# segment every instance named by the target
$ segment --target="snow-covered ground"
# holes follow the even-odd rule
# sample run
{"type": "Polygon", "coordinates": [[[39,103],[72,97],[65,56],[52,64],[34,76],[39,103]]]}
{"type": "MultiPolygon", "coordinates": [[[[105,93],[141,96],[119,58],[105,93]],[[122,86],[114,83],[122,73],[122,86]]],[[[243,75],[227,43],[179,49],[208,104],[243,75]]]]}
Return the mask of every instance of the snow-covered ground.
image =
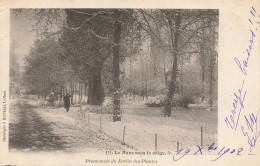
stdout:
{"type": "Polygon", "coordinates": [[[83,123],[79,116],[77,107],[72,107],[69,113],[63,108],[40,107],[37,99],[31,96],[29,97],[21,96],[23,97],[15,98],[10,100],[10,117],[9,122],[11,127],[10,136],[11,140],[10,151],[14,152],[19,151],[29,152],[34,151],[53,151],[58,153],[62,152],[75,153],[86,152],[90,153],[95,152],[109,150],[128,150],[129,148],[123,145],[117,140],[111,138],[105,134],[97,130],[90,128],[83,123]]]}
{"type": "MultiPolygon", "coordinates": [[[[65,141],[70,143],[68,149],[72,152],[87,152],[114,149],[129,149],[141,151],[149,150],[154,151],[155,149],[155,133],[157,136],[157,150],[162,151],[177,151],[177,141],[179,144],[179,149],[184,148],[197,149],[197,145],[201,145],[201,126],[203,130],[203,146],[208,146],[215,142],[215,146],[217,143],[217,126],[218,119],[217,108],[209,109],[205,107],[194,107],[186,109],[179,109],[173,108],[172,117],[163,117],[161,111],[162,108],[154,108],[146,107],[143,101],[137,101],[127,100],[122,106],[123,111],[122,120],[114,123],[110,114],[101,114],[90,112],[89,107],[83,105],[82,109],[85,113],[85,118],[80,111],[80,107],[71,107],[69,112],[66,112],[64,108],[53,108],[47,107],[43,108],[38,106],[36,110],[45,121],[51,124],[54,133],[62,137],[65,141]],[[123,141],[123,131],[125,127],[124,144],[123,141]]],[[[29,104],[37,106],[39,102],[36,100],[28,100],[29,104]]],[[[10,119],[14,121],[15,117],[10,119]]]]}
{"type": "Polygon", "coordinates": [[[36,110],[43,118],[46,122],[51,123],[53,131],[57,135],[62,136],[65,142],[68,142],[70,146],[68,151],[75,152],[93,152],[97,151],[110,150],[124,149],[128,148],[122,145],[116,140],[112,139],[103,133],[89,127],[80,119],[77,107],[72,107],[69,112],[66,112],[64,108],[51,109],[47,109],[43,108],[36,110]]]}
{"type": "Polygon", "coordinates": [[[123,131],[125,125],[125,143],[133,146],[138,150],[155,150],[155,134],[157,134],[157,150],[165,151],[168,150],[177,150],[177,141],[179,144],[179,149],[184,147],[189,148],[197,148],[197,145],[201,145],[201,126],[203,131],[203,145],[208,146],[215,142],[215,146],[217,143],[217,111],[209,111],[205,108],[179,109],[180,110],[175,109],[172,111],[173,117],[170,118],[161,116],[161,108],[149,108],[144,105],[143,101],[128,103],[122,106],[124,113],[120,122],[112,122],[112,115],[91,113],[86,110],[85,120],[87,125],[89,119],[91,127],[95,127],[96,129],[100,129],[100,119],[101,121],[101,128],[103,132],[119,140],[123,141],[123,131]]]}

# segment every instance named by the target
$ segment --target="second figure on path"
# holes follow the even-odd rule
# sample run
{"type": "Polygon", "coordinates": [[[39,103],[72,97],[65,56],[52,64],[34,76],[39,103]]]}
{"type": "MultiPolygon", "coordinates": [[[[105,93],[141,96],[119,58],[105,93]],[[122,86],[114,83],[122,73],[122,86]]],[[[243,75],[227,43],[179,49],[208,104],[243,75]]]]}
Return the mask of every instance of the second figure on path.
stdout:
{"type": "Polygon", "coordinates": [[[67,92],[66,94],[63,98],[64,102],[64,106],[66,110],[66,112],[69,112],[70,102],[70,97],[71,97],[67,92]]]}

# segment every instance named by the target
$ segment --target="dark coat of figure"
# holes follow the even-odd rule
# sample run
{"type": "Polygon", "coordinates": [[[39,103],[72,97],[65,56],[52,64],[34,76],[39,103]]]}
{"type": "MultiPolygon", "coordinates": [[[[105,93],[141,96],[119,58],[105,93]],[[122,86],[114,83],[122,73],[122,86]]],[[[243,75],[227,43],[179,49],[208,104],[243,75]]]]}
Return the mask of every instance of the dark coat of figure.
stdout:
{"type": "Polygon", "coordinates": [[[67,112],[69,112],[70,102],[70,98],[71,96],[67,93],[63,98],[64,102],[64,106],[67,112]]]}

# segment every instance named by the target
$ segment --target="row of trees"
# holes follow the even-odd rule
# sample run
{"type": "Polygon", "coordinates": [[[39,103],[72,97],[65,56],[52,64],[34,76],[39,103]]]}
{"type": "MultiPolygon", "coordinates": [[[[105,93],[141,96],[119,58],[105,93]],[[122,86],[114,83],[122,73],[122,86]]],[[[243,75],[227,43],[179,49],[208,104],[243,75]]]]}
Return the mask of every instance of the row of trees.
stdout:
{"type": "MultiPolygon", "coordinates": [[[[46,95],[47,91],[55,91],[64,89],[64,82],[81,82],[83,86],[88,86],[88,104],[94,105],[98,105],[102,104],[107,93],[112,93],[113,99],[114,112],[113,121],[121,120],[120,111],[120,100],[122,92],[133,94],[138,94],[147,98],[149,95],[166,94],[165,114],[171,117],[171,103],[175,94],[179,93],[183,95],[191,95],[196,92],[189,92],[194,80],[189,79],[190,69],[194,70],[199,68],[200,74],[194,73],[198,78],[201,78],[201,91],[199,94],[204,100],[208,87],[209,89],[208,95],[210,99],[210,104],[213,104],[213,94],[215,85],[217,56],[218,18],[218,11],[214,10],[165,10],[121,9],[42,9],[31,11],[37,21],[35,25],[35,29],[40,35],[44,36],[42,40],[37,40],[32,48],[27,60],[24,79],[29,88],[46,95]],[[196,66],[190,67],[191,64],[199,64],[196,66]]],[[[22,11],[15,10],[16,14],[22,11]]]]}
{"type": "MultiPolygon", "coordinates": [[[[217,11],[213,10],[179,10],[182,19],[177,32],[175,25],[179,25],[175,22],[173,28],[170,26],[172,20],[178,21],[177,16],[172,16],[166,17],[173,11],[164,12],[165,19],[159,17],[153,10],[149,11],[145,10],[139,10],[142,15],[140,23],[147,34],[154,34],[154,38],[149,42],[150,46],[147,51],[143,51],[142,55],[145,60],[144,62],[140,61],[147,66],[138,68],[146,76],[141,76],[142,88],[142,95],[147,97],[147,93],[156,93],[156,89],[161,89],[158,91],[168,91],[169,107],[172,100],[170,97],[172,92],[179,93],[182,97],[186,95],[191,95],[197,97],[201,97],[201,101],[205,101],[205,97],[212,106],[214,97],[216,101],[217,85],[216,81],[217,79],[217,56],[218,20],[217,11]],[[167,89],[158,82],[165,82],[167,89]],[[173,41],[178,39],[178,41],[172,46],[173,41]],[[149,57],[148,59],[144,56],[145,54],[149,57]],[[161,78],[157,76],[158,74],[162,76],[161,78]],[[170,21],[169,17],[173,17],[170,21]],[[171,72],[176,70],[176,73],[171,72]],[[173,34],[178,36],[171,35],[173,34]]],[[[131,70],[131,59],[130,62],[130,74],[131,70]]],[[[129,83],[131,86],[131,79],[129,83]]]]}
{"type": "Polygon", "coordinates": [[[10,49],[9,66],[9,72],[10,80],[9,78],[10,86],[9,85],[10,93],[12,94],[20,94],[19,85],[20,85],[21,73],[21,67],[19,63],[18,62],[18,57],[15,53],[15,42],[11,42],[13,43],[10,43],[10,49]]]}

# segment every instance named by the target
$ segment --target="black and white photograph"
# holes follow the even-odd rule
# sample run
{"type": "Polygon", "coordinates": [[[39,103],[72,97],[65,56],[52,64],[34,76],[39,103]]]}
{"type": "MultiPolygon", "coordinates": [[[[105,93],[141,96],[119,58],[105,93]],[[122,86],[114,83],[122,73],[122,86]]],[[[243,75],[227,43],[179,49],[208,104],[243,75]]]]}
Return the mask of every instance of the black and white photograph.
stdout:
{"type": "Polygon", "coordinates": [[[103,0],[0,0],[0,165],[32,165],[53,166],[57,165],[108,166],[146,166],[199,165],[204,166],[217,165],[243,166],[247,165],[254,166],[259,165],[260,107],[260,0],[103,0]]]}
{"type": "Polygon", "coordinates": [[[115,8],[16,8],[10,10],[10,38],[9,101],[10,105],[9,114],[9,152],[22,152],[26,153],[35,152],[75,153],[89,152],[113,154],[116,150],[124,154],[151,151],[161,155],[166,151],[177,151],[184,148],[197,149],[198,145],[204,147],[218,146],[218,49],[219,27],[219,9],[167,9],[115,8]]]}

